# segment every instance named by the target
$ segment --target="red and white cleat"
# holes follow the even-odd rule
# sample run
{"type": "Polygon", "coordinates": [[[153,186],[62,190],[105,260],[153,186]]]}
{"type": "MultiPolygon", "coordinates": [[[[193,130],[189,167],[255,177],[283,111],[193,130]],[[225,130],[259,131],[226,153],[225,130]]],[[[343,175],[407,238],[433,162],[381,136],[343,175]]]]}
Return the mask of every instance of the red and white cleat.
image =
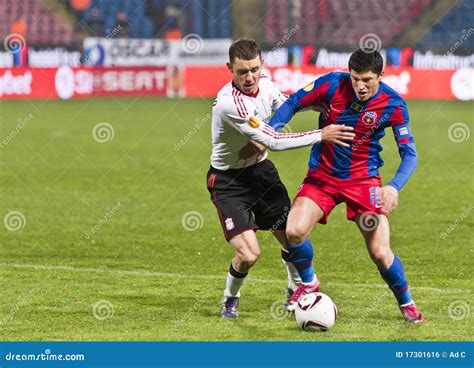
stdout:
{"type": "Polygon", "coordinates": [[[310,293],[319,291],[320,287],[320,283],[318,279],[315,279],[314,283],[308,285],[300,284],[298,287],[292,294],[288,299],[285,305],[286,310],[290,312],[293,312],[296,308],[298,301],[302,295],[310,293]]]}
{"type": "Polygon", "coordinates": [[[413,302],[410,303],[406,305],[400,306],[400,309],[406,322],[417,324],[423,323],[425,319],[418,309],[415,303],[413,302]]]}

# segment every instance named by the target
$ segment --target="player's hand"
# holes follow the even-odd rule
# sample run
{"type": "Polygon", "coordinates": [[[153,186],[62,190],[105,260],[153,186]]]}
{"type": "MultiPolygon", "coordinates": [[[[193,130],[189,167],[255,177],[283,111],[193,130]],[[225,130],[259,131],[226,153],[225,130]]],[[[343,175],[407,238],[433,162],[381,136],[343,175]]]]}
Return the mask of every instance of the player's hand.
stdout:
{"type": "Polygon", "coordinates": [[[349,144],[344,142],[352,141],[356,135],[351,132],[355,129],[349,126],[332,124],[327,126],[321,130],[321,142],[332,144],[337,144],[341,145],[345,147],[349,147],[349,144]]]}
{"type": "Polygon", "coordinates": [[[382,209],[388,212],[394,211],[397,208],[398,204],[398,190],[393,187],[394,186],[386,185],[381,188],[382,205],[382,209]]]}
{"type": "Polygon", "coordinates": [[[314,105],[312,105],[312,110],[319,112],[320,112],[323,117],[324,121],[325,120],[329,117],[329,113],[330,111],[329,107],[326,103],[322,102],[314,105]]]}
{"type": "Polygon", "coordinates": [[[252,140],[249,140],[247,144],[239,151],[239,154],[238,159],[241,160],[246,160],[255,155],[256,154],[258,154],[257,160],[257,162],[261,155],[265,153],[266,149],[267,148],[263,145],[259,143],[252,140]]]}

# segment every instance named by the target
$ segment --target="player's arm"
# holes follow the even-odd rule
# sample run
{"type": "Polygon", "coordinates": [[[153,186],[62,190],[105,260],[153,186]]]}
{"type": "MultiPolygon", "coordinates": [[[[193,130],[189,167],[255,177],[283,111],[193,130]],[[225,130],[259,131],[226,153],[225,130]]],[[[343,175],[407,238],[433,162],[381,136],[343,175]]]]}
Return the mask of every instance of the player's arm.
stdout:
{"type": "MultiPolygon", "coordinates": [[[[315,109],[319,112],[318,107],[327,103],[327,92],[329,84],[335,82],[334,73],[330,73],[317,79],[313,82],[302,88],[293,94],[289,96],[287,100],[281,105],[270,120],[269,125],[278,131],[286,125],[296,113],[305,109],[315,109]]],[[[324,110],[324,107],[320,110],[324,110]]]]}
{"type": "Polygon", "coordinates": [[[384,209],[391,211],[397,208],[398,202],[398,193],[407,182],[413,173],[417,165],[418,160],[416,148],[414,143],[414,139],[410,128],[408,111],[405,103],[403,102],[395,111],[392,115],[391,120],[391,124],[398,149],[401,158],[401,162],[395,175],[386,186],[382,187],[382,201],[384,209]]]}
{"type": "Polygon", "coordinates": [[[255,117],[245,118],[233,115],[227,115],[227,121],[230,125],[249,138],[267,147],[271,150],[276,151],[292,149],[298,148],[324,142],[339,144],[348,147],[350,146],[344,141],[350,141],[354,139],[354,133],[351,132],[354,128],[341,125],[330,125],[320,130],[315,130],[298,133],[278,133],[272,127],[267,124],[263,123],[255,117]]]}

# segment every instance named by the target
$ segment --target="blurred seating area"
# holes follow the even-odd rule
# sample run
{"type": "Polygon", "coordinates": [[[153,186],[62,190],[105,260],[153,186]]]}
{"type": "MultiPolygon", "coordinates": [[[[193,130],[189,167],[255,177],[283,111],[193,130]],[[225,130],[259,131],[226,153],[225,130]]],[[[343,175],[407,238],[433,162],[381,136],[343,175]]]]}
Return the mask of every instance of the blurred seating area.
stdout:
{"type": "Polygon", "coordinates": [[[174,39],[190,33],[196,33],[205,38],[231,38],[230,10],[231,0],[197,0],[193,1],[185,0],[65,0],[69,10],[75,13],[77,19],[78,27],[91,35],[100,37],[159,38],[174,39]]]}
{"type": "Polygon", "coordinates": [[[79,38],[74,32],[71,26],[65,25],[60,18],[49,9],[43,5],[40,0],[24,0],[20,1],[12,0],[0,0],[0,37],[3,41],[10,33],[16,33],[22,35],[26,39],[28,44],[38,47],[63,46],[80,46],[79,38]]]}
{"type": "Polygon", "coordinates": [[[61,0],[0,0],[0,38],[5,39],[10,33],[18,33],[24,36],[31,47],[51,47],[62,46],[75,49],[81,48],[83,38],[88,36],[122,38],[151,38],[178,39],[193,32],[204,38],[237,38],[245,35],[258,38],[267,49],[281,46],[304,45],[313,45],[319,48],[323,47],[338,51],[351,49],[357,46],[361,37],[369,33],[374,33],[381,39],[383,47],[391,47],[398,41],[407,43],[419,49],[447,52],[451,46],[462,41],[462,47],[457,48],[457,52],[471,52],[474,48],[474,31],[471,27],[474,23],[474,0],[392,0],[388,1],[366,0],[180,0],[61,0]],[[426,31],[426,25],[414,39],[403,39],[404,32],[423,18],[431,29],[426,31]],[[441,17],[429,14],[429,10],[442,1],[446,1],[448,11],[441,17]],[[246,21],[252,18],[251,25],[246,21]]]}
{"type": "Polygon", "coordinates": [[[433,24],[430,30],[416,46],[420,50],[441,50],[451,52],[453,47],[458,54],[471,53],[474,49],[474,0],[462,0],[457,2],[455,6],[439,20],[433,24]]]}
{"type": "Polygon", "coordinates": [[[370,33],[376,34],[381,40],[383,45],[390,45],[397,36],[406,29],[409,24],[422,14],[426,7],[430,6],[433,0],[401,0],[381,1],[351,0],[282,0],[278,1],[272,0],[265,0],[266,17],[265,15],[266,39],[267,44],[277,44],[286,38],[288,34],[292,34],[291,39],[291,44],[312,44],[332,48],[344,48],[356,46],[363,35],[370,33]]]}

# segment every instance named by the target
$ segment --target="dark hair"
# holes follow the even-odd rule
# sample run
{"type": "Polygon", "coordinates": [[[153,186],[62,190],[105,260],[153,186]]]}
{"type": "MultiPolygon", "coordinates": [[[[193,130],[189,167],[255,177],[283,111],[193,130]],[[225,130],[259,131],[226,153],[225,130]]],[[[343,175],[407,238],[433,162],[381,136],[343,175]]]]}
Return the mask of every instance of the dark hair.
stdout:
{"type": "Polygon", "coordinates": [[[237,57],[244,60],[251,60],[257,57],[257,56],[261,57],[261,52],[259,44],[253,39],[242,38],[237,40],[232,43],[229,49],[229,60],[232,64],[234,60],[237,57]]]}
{"type": "Polygon", "coordinates": [[[383,66],[383,59],[380,53],[376,50],[363,49],[359,49],[350,55],[348,66],[349,70],[353,70],[358,73],[362,73],[370,71],[378,75],[382,74],[383,66]]]}

